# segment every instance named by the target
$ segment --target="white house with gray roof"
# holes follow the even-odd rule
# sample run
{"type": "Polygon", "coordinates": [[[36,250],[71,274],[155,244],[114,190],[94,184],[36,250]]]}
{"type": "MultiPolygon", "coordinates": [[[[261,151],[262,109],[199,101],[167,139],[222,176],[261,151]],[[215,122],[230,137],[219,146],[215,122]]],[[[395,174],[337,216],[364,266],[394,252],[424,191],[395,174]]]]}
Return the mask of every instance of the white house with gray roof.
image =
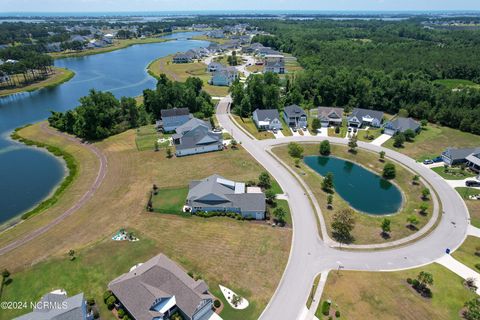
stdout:
{"type": "Polygon", "coordinates": [[[195,118],[176,128],[176,133],[172,137],[176,150],[175,152],[177,156],[183,156],[203,153],[223,150],[223,140],[222,133],[213,132],[211,129],[210,124],[202,120],[195,118]]]}
{"type": "Polygon", "coordinates": [[[179,312],[187,320],[207,320],[213,305],[213,296],[209,293],[207,284],[202,280],[194,280],[178,265],[162,253],[146,262],[133,267],[129,272],[122,275],[109,283],[108,287],[126,310],[135,320],[168,320],[172,314],[179,312]]]}
{"type": "Polygon", "coordinates": [[[480,173],[480,147],[475,148],[447,148],[441,155],[444,162],[449,165],[456,165],[464,163],[473,170],[480,173]]]}
{"type": "Polygon", "coordinates": [[[207,212],[231,212],[240,214],[245,218],[253,218],[257,220],[261,220],[265,218],[266,203],[265,202],[265,194],[256,188],[247,188],[244,183],[229,180],[219,175],[215,174],[202,180],[192,181],[189,186],[189,191],[186,202],[186,206],[190,208],[191,212],[196,212],[200,211],[207,212]]]}
{"type": "Polygon", "coordinates": [[[334,107],[318,107],[318,118],[320,121],[322,127],[336,126],[340,126],[342,125],[344,108],[334,107]]]}
{"type": "Polygon", "coordinates": [[[379,111],[359,108],[355,108],[347,119],[348,125],[350,127],[360,128],[364,126],[373,127],[380,127],[383,121],[384,112],[379,111]]]}
{"type": "Polygon", "coordinates": [[[308,122],[307,119],[307,115],[303,109],[297,105],[291,105],[284,108],[284,112],[283,113],[285,121],[289,127],[296,128],[302,128],[307,127],[308,122]]]}
{"type": "Polygon", "coordinates": [[[55,290],[43,296],[40,301],[36,304],[34,309],[32,312],[16,318],[13,320],[93,320],[93,313],[87,311],[87,307],[83,292],[69,298],[67,294],[64,290],[55,290]]]}
{"type": "Polygon", "coordinates": [[[257,108],[252,115],[253,120],[259,130],[281,130],[282,126],[281,119],[277,109],[259,109],[257,108]]]}
{"type": "Polygon", "coordinates": [[[399,117],[398,117],[392,121],[387,122],[384,126],[384,133],[392,136],[398,133],[404,133],[408,130],[412,130],[413,132],[417,133],[420,131],[421,127],[420,123],[411,118],[399,117]]]}
{"type": "Polygon", "coordinates": [[[162,128],[164,132],[169,132],[174,131],[180,126],[186,123],[194,116],[189,112],[188,108],[173,108],[171,109],[161,109],[161,120],[157,121],[156,124],[157,128],[162,128]]]}

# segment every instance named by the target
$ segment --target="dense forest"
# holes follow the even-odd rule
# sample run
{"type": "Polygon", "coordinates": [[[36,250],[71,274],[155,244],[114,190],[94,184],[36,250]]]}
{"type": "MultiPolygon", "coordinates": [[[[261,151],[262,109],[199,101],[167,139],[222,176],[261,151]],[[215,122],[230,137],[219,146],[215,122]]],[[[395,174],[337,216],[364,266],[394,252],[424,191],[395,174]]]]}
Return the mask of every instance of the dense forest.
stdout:
{"type": "MultiPolygon", "coordinates": [[[[253,40],[297,56],[301,64],[306,70],[287,79],[282,97],[284,104],[298,103],[308,107],[323,105],[344,106],[348,110],[354,107],[370,108],[395,113],[400,109],[408,109],[410,116],[420,119],[425,119],[465,131],[480,134],[480,127],[476,121],[480,116],[480,90],[471,87],[459,88],[453,90],[433,81],[437,79],[465,79],[480,83],[480,30],[432,30],[415,21],[394,22],[374,21],[257,21],[257,25],[272,34],[257,36],[253,40]]],[[[237,98],[237,111],[239,106],[237,98]]]]}
{"type": "Polygon", "coordinates": [[[206,92],[202,90],[203,84],[199,78],[188,78],[185,83],[176,82],[168,80],[165,75],[160,75],[156,90],[144,90],[145,105],[138,106],[134,98],[123,97],[119,100],[109,92],[102,92],[91,90],[88,96],[80,98],[80,105],[74,109],[64,112],[53,112],[48,120],[50,125],[61,131],[73,134],[83,139],[91,141],[100,140],[127,130],[151,123],[154,119],[160,119],[160,110],[178,107],[186,107],[199,118],[206,118],[211,116],[214,110],[211,98],[206,92]]]}

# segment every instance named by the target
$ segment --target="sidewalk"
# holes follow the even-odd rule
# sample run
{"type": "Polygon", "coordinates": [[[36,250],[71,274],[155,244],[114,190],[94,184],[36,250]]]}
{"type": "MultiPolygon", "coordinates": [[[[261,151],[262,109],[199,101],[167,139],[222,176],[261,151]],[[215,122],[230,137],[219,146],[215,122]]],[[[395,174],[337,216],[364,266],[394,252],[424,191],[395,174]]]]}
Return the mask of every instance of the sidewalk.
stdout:
{"type": "MultiPolygon", "coordinates": [[[[469,278],[474,278],[477,286],[480,286],[480,274],[466,266],[460,262],[456,260],[450,255],[444,255],[444,256],[436,261],[436,262],[440,264],[461,277],[465,280],[469,278]]],[[[480,294],[480,287],[476,291],[477,294],[480,294]]]]}

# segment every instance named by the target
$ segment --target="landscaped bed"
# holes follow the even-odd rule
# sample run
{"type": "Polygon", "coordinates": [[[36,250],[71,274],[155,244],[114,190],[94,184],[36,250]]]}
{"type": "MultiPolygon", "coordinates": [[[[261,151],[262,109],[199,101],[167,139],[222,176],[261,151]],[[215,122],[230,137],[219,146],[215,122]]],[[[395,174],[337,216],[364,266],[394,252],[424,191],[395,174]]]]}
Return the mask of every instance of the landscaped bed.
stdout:
{"type": "Polygon", "coordinates": [[[463,279],[438,264],[433,264],[419,268],[395,272],[376,272],[330,271],[319,308],[316,313],[320,320],[325,320],[329,318],[323,315],[321,308],[323,302],[330,299],[332,303],[330,311],[333,318],[336,309],[340,312],[341,319],[372,319],[395,320],[406,319],[410,320],[425,319],[445,320],[460,319],[461,311],[465,302],[477,296],[474,292],[469,291],[463,284],[463,279]],[[433,298],[424,298],[407,283],[406,278],[415,279],[421,271],[429,272],[433,277],[434,284],[430,286],[433,294],[433,298]]]}
{"type": "MultiPolygon", "coordinates": [[[[387,216],[380,215],[376,216],[355,212],[354,216],[356,223],[352,234],[354,238],[354,244],[363,244],[382,243],[389,241],[397,240],[413,234],[416,231],[406,227],[411,223],[407,223],[407,218],[413,216],[417,219],[416,229],[421,229],[428,221],[431,217],[433,208],[433,203],[430,196],[427,201],[421,199],[421,192],[424,187],[421,183],[415,185],[411,182],[414,174],[399,164],[396,164],[397,177],[391,181],[396,184],[402,192],[404,201],[400,212],[387,216]],[[383,237],[381,233],[381,225],[382,221],[386,216],[391,222],[391,231],[388,237],[383,237]],[[428,204],[428,208],[425,214],[421,214],[419,208],[422,203],[428,204]]],[[[333,210],[327,209],[327,193],[323,191],[321,185],[323,178],[318,174],[303,163],[299,164],[300,167],[296,167],[294,159],[289,155],[287,146],[281,146],[273,149],[273,152],[283,160],[288,165],[295,170],[308,185],[314,194],[319,204],[326,222],[328,232],[331,237],[332,235],[331,225],[333,221],[333,215],[337,212],[350,206],[336,193],[333,194],[333,210]]],[[[348,152],[347,147],[336,145],[331,145],[332,156],[345,159],[364,166],[380,175],[386,162],[381,162],[378,155],[364,150],[360,150],[355,154],[348,152]]],[[[319,155],[319,144],[302,144],[305,150],[303,155],[319,155]]]]}
{"type": "Polygon", "coordinates": [[[476,176],[476,174],[469,170],[464,168],[458,167],[449,167],[445,168],[444,166],[439,166],[441,167],[435,167],[431,169],[434,171],[442,177],[447,180],[463,180],[467,178],[474,177],[476,176]]]}

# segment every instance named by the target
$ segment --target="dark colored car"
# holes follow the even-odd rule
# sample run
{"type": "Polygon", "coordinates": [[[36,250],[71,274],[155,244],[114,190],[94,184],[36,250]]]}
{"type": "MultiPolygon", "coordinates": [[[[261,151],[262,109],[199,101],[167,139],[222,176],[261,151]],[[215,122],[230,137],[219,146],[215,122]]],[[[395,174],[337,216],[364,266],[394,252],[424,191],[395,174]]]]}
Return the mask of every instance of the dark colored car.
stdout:
{"type": "Polygon", "coordinates": [[[473,180],[469,180],[465,182],[466,186],[469,187],[480,187],[480,182],[478,181],[473,180]]]}

